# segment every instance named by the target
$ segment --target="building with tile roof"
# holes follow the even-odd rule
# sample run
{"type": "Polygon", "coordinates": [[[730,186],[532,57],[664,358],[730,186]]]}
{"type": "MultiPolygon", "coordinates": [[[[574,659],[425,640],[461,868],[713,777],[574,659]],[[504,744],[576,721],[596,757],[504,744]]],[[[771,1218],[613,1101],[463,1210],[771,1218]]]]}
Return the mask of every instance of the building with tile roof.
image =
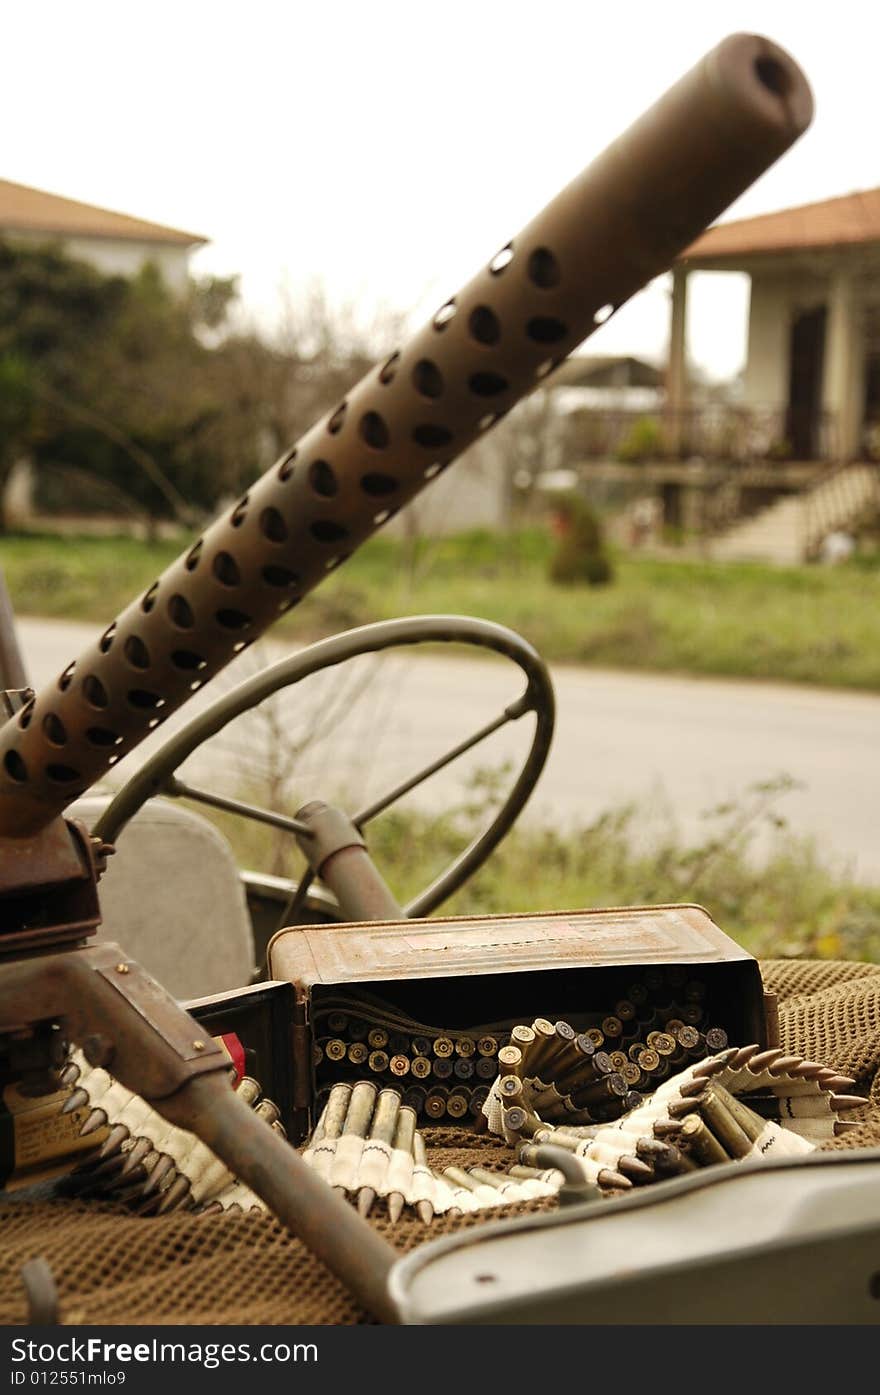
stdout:
{"type": "Polygon", "coordinates": [[[670,412],[687,408],[685,317],[688,275],[695,270],[747,272],[751,281],[747,362],[742,406],[777,422],[778,448],[797,459],[844,461],[875,453],[872,442],[880,424],[880,187],[719,225],[707,231],[684,252],[674,272],[671,347],[668,382],[670,412]]]}
{"type": "Polygon", "coordinates": [[[133,276],[148,262],[155,263],[171,289],[180,290],[187,282],[189,256],[207,242],[202,236],[105,209],[0,178],[0,237],[18,241],[38,242],[60,242],[69,255],[88,262],[107,275],[133,276]]]}

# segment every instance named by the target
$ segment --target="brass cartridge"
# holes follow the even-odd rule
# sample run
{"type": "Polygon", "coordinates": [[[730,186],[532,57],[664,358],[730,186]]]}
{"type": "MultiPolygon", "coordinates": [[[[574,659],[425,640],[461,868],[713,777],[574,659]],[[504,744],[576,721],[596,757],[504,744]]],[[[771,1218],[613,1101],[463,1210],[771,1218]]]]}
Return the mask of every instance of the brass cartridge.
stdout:
{"type": "Polygon", "coordinates": [[[738,1159],[746,1156],[751,1152],[752,1141],[722,1100],[710,1087],[702,1097],[700,1111],[702,1118],[715,1137],[731,1157],[738,1159]]]}
{"type": "Polygon", "coordinates": [[[718,1102],[724,1105],[728,1112],[736,1121],[740,1128],[753,1144],[757,1140],[764,1128],[764,1121],[742,1100],[732,1094],[723,1086],[713,1080],[707,1092],[712,1094],[718,1102]]]}
{"type": "Polygon", "coordinates": [[[372,1081],[358,1081],[352,1088],[342,1130],[343,1135],[353,1135],[366,1139],[376,1101],[377,1087],[372,1081]]]}
{"type": "Polygon", "coordinates": [[[437,1120],[445,1117],[448,1095],[448,1091],[439,1086],[433,1086],[427,1096],[424,1105],[424,1111],[430,1119],[437,1120]]]}
{"type": "Polygon", "coordinates": [[[338,1138],[341,1134],[348,1111],[353,1086],[347,1083],[340,1083],[333,1086],[317,1124],[312,1141],[316,1142],[324,1138],[331,1139],[338,1138]]]}
{"type": "Polygon", "coordinates": [[[402,1101],[403,1106],[413,1110],[416,1115],[420,1114],[424,1109],[425,1102],[427,1093],[425,1089],[417,1086],[411,1086],[403,1092],[402,1101]]]}
{"type": "Polygon", "coordinates": [[[469,1098],[464,1095],[451,1093],[446,1103],[446,1111],[448,1116],[452,1119],[457,1120],[466,1116],[469,1111],[469,1098]]]}
{"type": "Polygon", "coordinates": [[[532,1024],[532,1029],[535,1035],[535,1045],[530,1049],[524,1069],[529,1077],[536,1076],[540,1077],[545,1065],[555,1053],[557,1038],[553,1023],[546,1019],[536,1018],[532,1024]]]}
{"type": "Polygon", "coordinates": [[[683,1122],[680,1136],[681,1144],[687,1147],[693,1157],[706,1166],[715,1165],[732,1161],[731,1156],[708,1127],[700,1115],[695,1113],[687,1116],[683,1122]]]}

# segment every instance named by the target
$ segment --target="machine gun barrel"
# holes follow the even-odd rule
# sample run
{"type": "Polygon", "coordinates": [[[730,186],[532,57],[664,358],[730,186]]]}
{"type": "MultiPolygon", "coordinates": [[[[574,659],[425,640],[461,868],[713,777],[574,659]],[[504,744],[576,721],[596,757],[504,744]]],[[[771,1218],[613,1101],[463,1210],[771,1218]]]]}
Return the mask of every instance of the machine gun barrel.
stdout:
{"type": "Polygon", "coordinates": [[[673,260],[804,131],[812,116],[812,99],[807,82],[790,56],[763,37],[734,34],[709,53],[484,266],[413,338],[368,375],[255,484],[102,633],[98,640],[0,731],[0,837],[23,838],[41,830],[308,591],[536,386],[598,325],[673,260]]]}

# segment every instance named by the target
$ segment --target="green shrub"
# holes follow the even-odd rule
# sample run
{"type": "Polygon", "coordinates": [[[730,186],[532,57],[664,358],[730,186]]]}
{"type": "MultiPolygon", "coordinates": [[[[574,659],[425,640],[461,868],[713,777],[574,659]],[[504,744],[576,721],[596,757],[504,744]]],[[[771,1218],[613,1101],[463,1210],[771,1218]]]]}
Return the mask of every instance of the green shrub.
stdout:
{"type": "Polygon", "coordinates": [[[633,463],[665,457],[667,450],[666,441],[662,425],[655,417],[642,417],[635,420],[621,438],[615,454],[620,462],[633,463]]]}
{"type": "Polygon", "coordinates": [[[559,541],[550,562],[550,578],[555,584],[568,585],[584,583],[593,586],[607,585],[613,578],[612,566],[604,548],[601,525],[592,509],[578,493],[572,492],[560,496],[552,505],[553,528],[559,541]]]}

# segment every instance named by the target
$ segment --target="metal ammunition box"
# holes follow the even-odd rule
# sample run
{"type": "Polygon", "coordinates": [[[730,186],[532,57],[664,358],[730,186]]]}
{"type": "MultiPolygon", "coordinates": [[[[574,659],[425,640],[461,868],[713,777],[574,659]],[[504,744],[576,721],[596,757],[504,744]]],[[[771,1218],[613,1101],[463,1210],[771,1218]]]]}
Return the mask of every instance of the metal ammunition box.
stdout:
{"type": "Polygon", "coordinates": [[[757,961],[718,928],[704,909],[693,904],[650,907],[294,927],[276,933],[269,946],[269,974],[295,989],[297,1026],[293,1092],[298,1106],[291,1136],[298,1142],[314,1122],[315,1074],[312,1027],[324,1004],[374,1000],[397,1018],[455,1033],[490,1024],[531,1022],[537,1013],[576,1024],[605,1015],[645,970],[674,965],[687,966],[687,977],[705,983],[707,1012],[711,1022],[724,1027],[732,1043],[776,1041],[775,1000],[765,997],[757,961]]]}
{"type": "MultiPolygon", "coordinates": [[[[295,1045],[296,999],[292,985],[279,982],[256,985],[188,1002],[183,1005],[212,1036],[233,1035],[238,1038],[244,1053],[244,1072],[259,1081],[263,1094],[278,1106],[282,1123],[289,1136],[302,1126],[302,1108],[297,1113],[294,1092],[294,1057],[298,1052],[295,1045]]],[[[312,1039],[304,1034],[298,1050],[312,1051],[312,1039]]]]}

